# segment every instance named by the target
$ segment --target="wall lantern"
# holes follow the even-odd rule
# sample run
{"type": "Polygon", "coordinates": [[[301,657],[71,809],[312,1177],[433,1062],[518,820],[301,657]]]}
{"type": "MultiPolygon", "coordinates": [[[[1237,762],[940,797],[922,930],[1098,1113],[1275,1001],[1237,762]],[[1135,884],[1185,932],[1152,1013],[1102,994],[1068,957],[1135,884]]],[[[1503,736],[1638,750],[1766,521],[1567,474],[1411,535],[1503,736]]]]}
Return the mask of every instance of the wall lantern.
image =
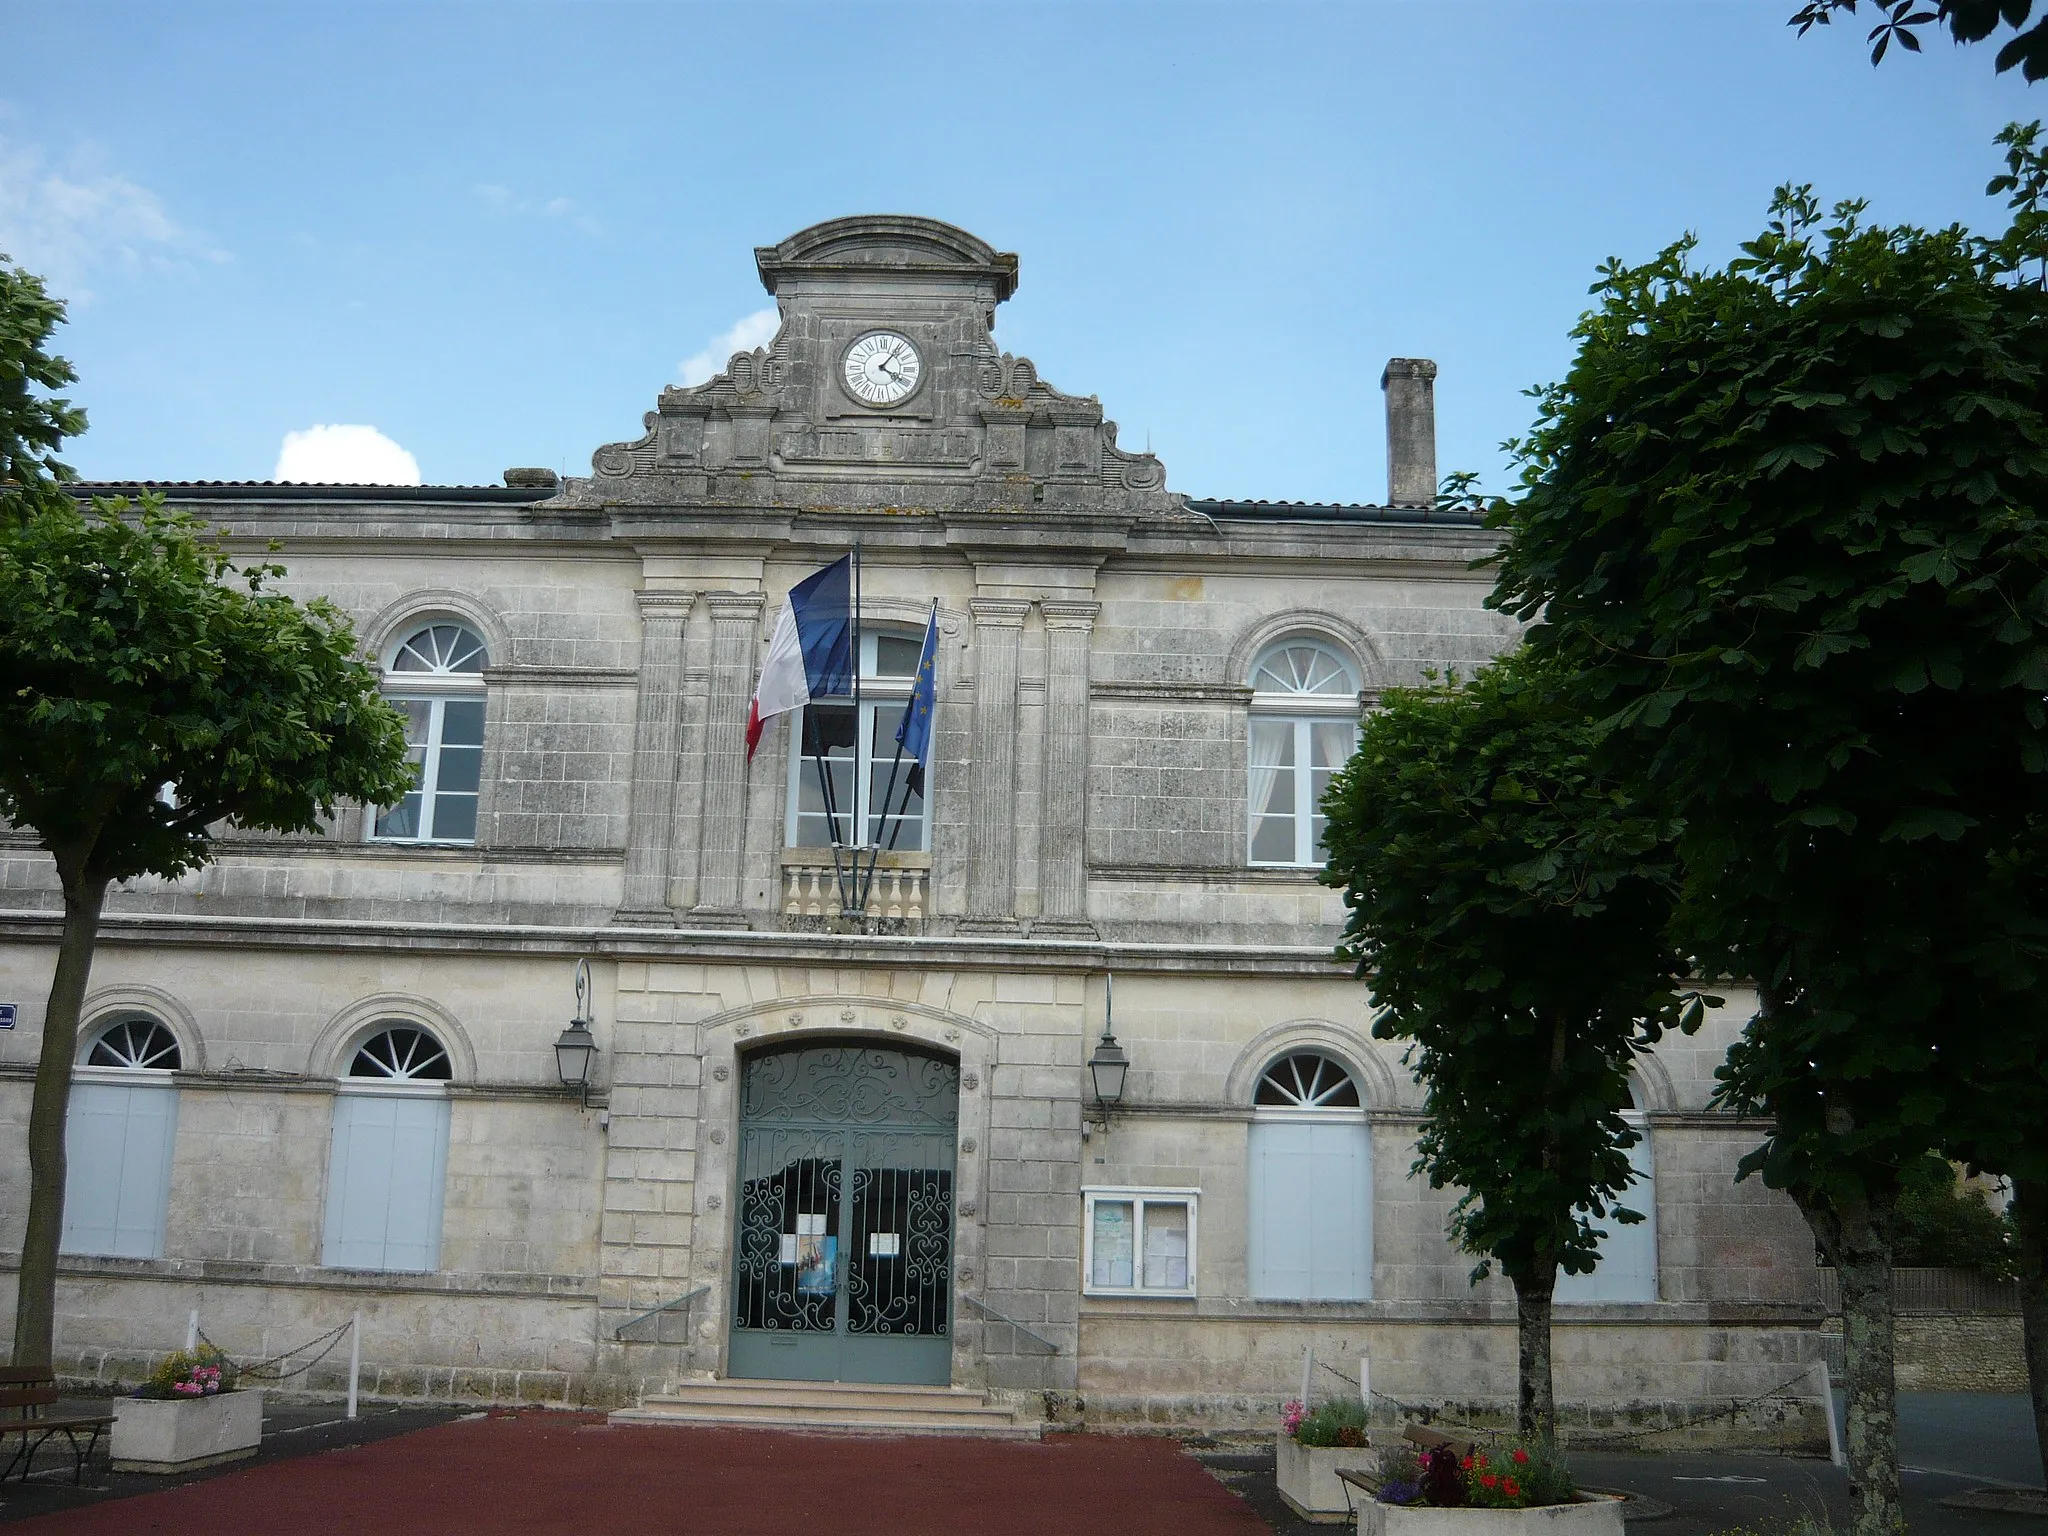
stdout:
{"type": "Polygon", "coordinates": [[[1123,1098],[1130,1061],[1113,1036],[1113,973],[1106,976],[1104,1031],[1094,1053],[1087,1062],[1097,1102],[1103,1113],[1105,1127],[1108,1122],[1108,1111],[1123,1098]]]}
{"type": "Polygon", "coordinates": [[[576,1014],[555,1042],[560,1080],[565,1087],[579,1089],[584,1107],[588,1106],[590,1074],[598,1049],[590,1028],[589,1006],[590,980],[588,959],[578,959],[575,972],[576,1014]]]}

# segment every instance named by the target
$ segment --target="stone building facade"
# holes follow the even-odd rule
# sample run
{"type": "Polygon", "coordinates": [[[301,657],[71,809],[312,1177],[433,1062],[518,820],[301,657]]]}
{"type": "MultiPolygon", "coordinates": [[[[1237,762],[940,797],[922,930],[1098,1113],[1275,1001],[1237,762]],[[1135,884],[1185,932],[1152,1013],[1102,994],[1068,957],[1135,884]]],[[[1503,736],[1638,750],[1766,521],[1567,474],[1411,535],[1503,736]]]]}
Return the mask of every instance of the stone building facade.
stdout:
{"type": "MultiPolygon", "coordinates": [[[[120,1378],[182,1339],[189,1309],[231,1351],[269,1355],[362,1311],[368,1383],[390,1395],[617,1403],[703,1373],[941,1381],[1032,1397],[1091,1422],[1263,1423],[1298,1387],[1305,1348],[1399,1402],[1498,1415],[1514,1402],[1513,1305],[1444,1239],[1448,1198],[1410,1175],[1421,1095],[1395,1054],[1371,1039],[1365,988],[1330,959],[1342,905],[1317,879],[1312,800],[1380,688],[1486,660],[1512,633],[1483,603],[1491,534],[1434,504],[1433,363],[1394,359],[1384,373],[1391,486],[1384,506],[1200,502],[1170,490],[1158,459],[1124,449],[1095,398],[1061,393],[992,338],[1017,259],[933,220],[837,219],[755,253],[782,330],[704,386],[664,389],[639,438],[599,448],[587,478],[514,471],[503,488],[180,484],[161,488],[350,613],[412,723],[423,787],[404,807],[344,812],[323,838],[233,837],[209,869],[111,898],[83,1031],[57,1347],[68,1374],[120,1378]],[[769,630],[792,584],[860,543],[867,700],[781,718],[748,760],[742,731],[769,630]],[[936,605],[938,691],[931,775],[879,864],[865,915],[839,901],[823,794],[874,817],[917,641],[936,605]],[[594,977],[595,1092],[563,1089],[553,1051],[581,957],[594,977]],[[1133,1065],[1121,1103],[1102,1110],[1084,1064],[1110,1020],[1133,1065]]],[[[1699,1438],[1814,1444],[1818,1313],[1811,1245],[1792,1206],[1732,1174],[1758,1129],[1707,1109],[1713,1067],[1742,1013],[1733,1001],[1698,1038],[1669,1042],[1639,1075],[1650,1222],[1560,1311],[1559,1395],[1582,1428],[1672,1423],[1746,1404],[1687,1432],[1699,1438]]],[[[21,1003],[21,1028],[0,1037],[0,1136],[21,1137],[57,926],[51,866],[26,835],[0,841],[0,995],[21,1003]]],[[[0,1249],[20,1246],[26,1172],[0,1159],[0,1249]]]]}

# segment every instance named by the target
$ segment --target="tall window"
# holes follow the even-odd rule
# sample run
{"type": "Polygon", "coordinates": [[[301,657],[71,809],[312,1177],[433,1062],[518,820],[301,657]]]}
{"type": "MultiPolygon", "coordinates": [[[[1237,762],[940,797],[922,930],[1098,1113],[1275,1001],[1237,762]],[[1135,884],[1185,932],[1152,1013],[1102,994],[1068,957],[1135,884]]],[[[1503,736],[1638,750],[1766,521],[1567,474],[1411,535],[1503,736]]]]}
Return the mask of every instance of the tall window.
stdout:
{"type": "Polygon", "coordinates": [[[438,1267],[449,1128],[449,1103],[446,1086],[452,1075],[447,1051],[433,1035],[415,1026],[394,1023],[377,1029],[357,1047],[336,1093],[322,1260],[328,1266],[387,1271],[430,1271],[438,1267]]]}
{"type": "Polygon", "coordinates": [[[136,1015],[99,1028],[88,1037],[71,1091],[66,1128],[66,1186],[60,1247],[72,1254],[142,1258],[161,1258],[179,1097],[170,1075],[182,1065],[177,1038],[158,1020],[136,1015]]]}
{"type": "Polygon", "coordinates": [[[415,788],[396,806],[382,812],[375,821],[374,838],[395,841],[472,843],[476,835],[484,719],[483,670],[488,660],[483,642],[472,630],[454,622],[436,622],[418,629],[400,644],[387,667],[385,693],[405,717],[409,757],[415,769],[415,788]]]}
{"type": "Polygon", "coordinates": [[[1249,1258],[1251,1295],[1258,1298],[1293,1300],[1358,1300],[1371,1296],[1372,1188],[1370,1133],[1357,1084],[1342,1063],[1320,1052],[1300,1051],[1282,1057],[1268,1067],[1257,1086],[1249,1144],[1249,1258]]]}
{"type": "Polygon", "coordinates": [[[1659,1299],[1654,1166],[1647,1118],[1636,1106],[1643,1102],[1631,1087],[1631,1107],[1621,1117],[1639,1132],[1640,1139],[1628,1152],[1635,1179],[1619,1199],[1624,1206],[1645,1216],[1643,1222],[1623,1225],[1610,1216],[1595,1223],[1607,1234],[1599,1243],[1597,1268],[1587,1274],[1558,1274],[1553,1300],[1565,1305],[1610,1302],[1650,1302],[1659,1299]]]}
{"type": "Polygon", "coordinates": [[[1359,681],[1354,667],[1327,645],[1308,639],[1291,639],[1271,646],[1258,657],[1249,680],[1254,691],[1249,735],[1247,788],[1249,860],[1254,865],[1314,865],[1322,863],[1325,820],[1319,805],[1334,771],[1347,760],[1356,747],[1359,681]]]}
{"type": "Polygon", "coordinates": [[[896,736],[914,684],[923,637],[864,631],[861,638],[862,699],[857,711],[851,698],[815,701],[801,710],[791,735],[786,841],[793,848],[862,843],[905,852],[927,851],[926,786],[913,782],[914,758],[898,758],[896,736]]]}

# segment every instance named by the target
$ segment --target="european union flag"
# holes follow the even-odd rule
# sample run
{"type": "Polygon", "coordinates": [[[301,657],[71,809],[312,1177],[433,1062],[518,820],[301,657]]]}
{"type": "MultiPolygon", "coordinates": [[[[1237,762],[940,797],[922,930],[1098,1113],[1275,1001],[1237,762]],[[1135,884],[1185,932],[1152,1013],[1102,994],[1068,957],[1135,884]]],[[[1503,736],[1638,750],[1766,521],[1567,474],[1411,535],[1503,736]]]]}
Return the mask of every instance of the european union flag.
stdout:
{"type": "Polygon", "coordinates": [[[896,740],[902,751],[915,759],[908,780],[910,788],[921,797],[924,792],[925,773],[929,760],[933,711],[935,703],[935,675],[938,629],[934,602],[924,639],[912,694],[897,731],[896,740]]]}

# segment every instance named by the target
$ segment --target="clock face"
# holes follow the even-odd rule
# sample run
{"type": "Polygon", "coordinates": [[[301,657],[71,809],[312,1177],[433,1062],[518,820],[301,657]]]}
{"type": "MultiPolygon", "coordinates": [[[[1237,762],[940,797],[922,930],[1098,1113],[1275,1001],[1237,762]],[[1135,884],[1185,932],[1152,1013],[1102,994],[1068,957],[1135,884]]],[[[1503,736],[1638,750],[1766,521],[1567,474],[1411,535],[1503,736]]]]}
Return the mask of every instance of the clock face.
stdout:
{"type": "Polygon", "coordinates": [[[916,390],[921,374],[921,361],[915,346],[899,333],[879,331],[860,337],[847,351],[842,368],[846,389],[856,399],[869,406],[884,406],[900,402],[916,390]]]}

